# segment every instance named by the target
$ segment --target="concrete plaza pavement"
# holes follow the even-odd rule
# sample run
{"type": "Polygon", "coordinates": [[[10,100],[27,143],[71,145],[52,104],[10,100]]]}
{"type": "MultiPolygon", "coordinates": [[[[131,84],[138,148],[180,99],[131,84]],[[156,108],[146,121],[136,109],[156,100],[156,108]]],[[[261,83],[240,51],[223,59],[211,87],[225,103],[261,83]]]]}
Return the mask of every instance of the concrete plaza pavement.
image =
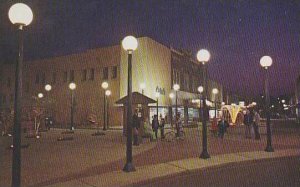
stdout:
{"type": "MultiPolygon", "coordinates": [[[[146,180],[149,173],[153,172],[153,177],[163,175],[171,175],[177,172],[185,172],[186,168],[182,170],[178,164],[178,159],[181,162],[192,163],[197,161],[201,151],[201,132],[195,128],[185,128],[186,138],[182,141],[176,141],[170,142],[160,141],[152,142],[146,141],[138,147],[134,146],[133,151],[134,155],[133,162],[138,171],[129,174],[121,171],[125,163],[126,138],[122,137],[122,131],[118,130],[114,130],[106,131],[107,135],[96,137],[90,135],[96,131],[88,130],[76,130],[75,134],[66,136],[73,136],[75,140],[69,141],[58,142],[57,139],[61,134],[61,130],[53,130],[43,133],[41,139],[23,139],[24,143],[30,143],[29,148],[22,150],[22,186],[65,186],[69,185],[82,186],[117,186],[131,184],[142,180],[146,180]],[[113,175],[115,178],[108,178],[113,175]],[[174,164],[179,166],[173,167],[174,164]],[[136,179],[133,177],[141,177],[136,179]]],[[[228,132],[223,140],[215,137],[209,134],[208,141],[209,144],[208,149],[212,157],[211,159],[205,160],[205,163],[215,164],[219,163],[245,160],[249,157],[259,158],[259,154],[264,158],[271,155],[280,156],[289,156],[288,153],[299,155],[300,145],[300,128],[293,129],[274,130],[273,137],[273,141],[274,153],[256,152],[264,150],[266,143],[266,137],[263,133],[260,141],[252,139],[245,139],[243,129],[231,128],[228,132]],[[249,152],[250,156],[241,156],[241,154],[249,152]]],[[[0,186],[9,186],[11,178],[11,150],[2,149],[0,186]]],[[[7,137],[1,137],[2,148],[10,145],[10,139],[7,137]]],[[[200,158],[199,166],[206,166],[200,158]]]]}
{"type": "Polygon", "coordinates": [[[272,153],[268,153],[263,151],[258,151],[238,153],[233,153],[213,156],[209,159],[204,160],[197,157],[169,162],[152,165],[148,165],[140,167],[137,167],[135,172],[127,173],[121,171],[117,171],[105,173],[101,175],[95,176],[72,180],[67,182],[50,185],[49,187],[63,187],[80,186],[84,187],[117,186],[140,186],[144,184],[150,184],[147,186],[152,186],[151,183],[156,186],[154,182],[161,179],[168,177],[172,178],[178,175],[182,175],[191,173],[196,172],[200,172],[204,169],[216,167],[220,167],[234,163],[246,162],[248,161],[289,157],[300,156],[300,150],[294,149],[290,149],[286,150],[280,150],[272,153]]]}

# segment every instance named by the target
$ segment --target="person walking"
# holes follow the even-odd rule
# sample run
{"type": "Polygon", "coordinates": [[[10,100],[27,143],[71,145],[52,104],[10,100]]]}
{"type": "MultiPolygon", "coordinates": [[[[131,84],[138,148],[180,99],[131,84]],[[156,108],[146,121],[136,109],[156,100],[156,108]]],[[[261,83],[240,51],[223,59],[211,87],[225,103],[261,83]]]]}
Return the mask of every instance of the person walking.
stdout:
{"type": "Polygon", "coordinates": [[[223,139],[224,137],[224,135],[226,131],[227,127],[229,127],[229,124],[224,118],[223,116],[220,121],[218,123],[218,128],[219,130],[218,137],[223,139]]]}
{"type": "Polygon", "coordinates": [[[163,118],[161,118],[160,127],[159,125],[161,134],[161,139],[164,139],[165,138],[164,133],[165,119],[163,118]]]}
{"type": "Polygon", "coordinates": [[[260,116],[258,112],[256,111],[254,111],[254,118],[253,125],[255,134],[255,138],[256,140],[260,140],[259,128],[260,122],[260,116]]]}
{"type": "Polygon", "coordinates": [[[143,122],[143,127],[144,137],[149,138],[150,138],[150,142],[154,141],[153,140],[153,131],[148,118],[146,116],[146,118],[143,122]]]}
{"type": "Polygon", "coordinates": [[[156,115],[154,115],[154,117],[152,121],[152,130],[153,130],[155,134],[156,140],[158,139],[158,135],[157,132],[158,134],[158,129],[159,125],[158,116],[156,115]]]}
{"type": "Polygon", "coordinates": [[[140,121],[138,115],[138,110],[135,110],[135,112],[132,119],[133,132],[133,136],[134,140],[133,145],[137,146],[139,145],[138,138],[139,133],[140,121]]]}
{"type": "Polygon", "coordinates": [[[177,113],[176,118],[176,137],[180,137],[182,135],[183,127],[182,121],[180,117],[180,113],[177,113]]]}
{"type": "Polygon", "coordinates": [[[253,118],[249,110],[246,110],[246,114],[244,116],[245,134],[246,138],[250,138],[251,140],[251,125],[253,122],[253,118]]]}

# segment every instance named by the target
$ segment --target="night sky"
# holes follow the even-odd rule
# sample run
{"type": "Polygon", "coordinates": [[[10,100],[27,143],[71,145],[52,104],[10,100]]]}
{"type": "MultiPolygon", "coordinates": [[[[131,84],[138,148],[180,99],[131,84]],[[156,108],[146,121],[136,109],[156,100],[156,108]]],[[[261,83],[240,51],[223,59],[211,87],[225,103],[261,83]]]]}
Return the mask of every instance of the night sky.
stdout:
{"type": "MultiPolygon", "coordinates": [[[[118,44],[125,35],[148,36],[168,46],[172,46],[177,49],[181,48],[190,50],[194,55],[200,48],[207,48],[211,53],[212,57],[208,66],[210,78],[218,81],[231,91],[248,95],[263,94],[263,72],[259,62],[261,56],[268,55],[273,58],[273,65],[270,69],[270,93],[274,96],[289,93],[293,93],[296,79],[300,72],[300,1],[284,0],[273,1],[269,0],[239,0],[233,1],[223,0],[110,0],[29,0],[24,2],[30,6],[34,13],[34,22],[26,29],[25,50],[25,59],[30,60],[80,52],[87,49],[118,44]]],[[[15,55],[17,39],[15,30],[8,20],[7,12],[14,1],[1,0],[0,9],[0,53],[1,61],[11,61],[15,55]]]]}

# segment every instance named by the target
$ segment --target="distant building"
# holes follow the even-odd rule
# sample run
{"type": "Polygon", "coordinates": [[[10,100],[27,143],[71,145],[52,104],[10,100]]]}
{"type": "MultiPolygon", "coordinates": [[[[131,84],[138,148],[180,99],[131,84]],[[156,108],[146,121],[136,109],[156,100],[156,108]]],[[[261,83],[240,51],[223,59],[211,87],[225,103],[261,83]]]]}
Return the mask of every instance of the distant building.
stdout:
{"type": "MultiPolygon", "coordinates": [[[[70,91],[67,84],[74,81],[77,85],[75,92],[75,127],[83,126],[87,123],[87,119],[90,114],[96,114],[98,123],[102,124],[104,106],[103,102],[104,98],[104,91],[101,86],[102,82],[107,81],[109,85],[108,89],[112,91],[109,100],[109,109],[108,113],[110,126],[123,126],[123,109],[114,102],[127,95],[127,53],[122,49],[121,45],[107,47],[87,50],[81,53],[32,61],[24,62],[23,85],[23,108],[30,110],[39,103],[45,110],[45,115],[49,115],[53,116],[58,126],[64,127],[70,122],[70,91]],[[53,89],[48,93],[45,91],[44,86],[49,83],[53,89]],[[36,95],[40,92],[44,94],[44,98],[38,100],[36,95]]],[[[159,114],[166,116],[170,119],[171,114],[171,109],[175,110],[175,98],[170,100],[169,95],[173,91],[172,88],[175,83],[180,84],[180,90],[178,93],[178,104],[179,110],[184,117],[186,122],[191,121],[195,118],[198,118],[198,105],[191,101],[200,97],[197,91],[198,86],[202,85],[202,65],[196,61],[194,55],[165,46],[147,37],[138,38],[138,48],[133,54],[132,73],[133,77],[132,84],[132,88],[133,92],[142,92],[140,85],[142,83],[146,85],[143,91],[145,95],[155,100],[155,92],[159,92],[160,96],[158,101],[159,107],[159,114]]],[[[13,108],[14,92],[14,65],[2,65],[0,73],[0,109],[13,108]]],[[[223,102],[223,89],[221,85],[209,79],[208,92],[208,99],[223,102]],[[219,91],[215,99],[211,91],[215,86],[219,91]]],[[[156,112],[155,104],[149,107],[148,114],[149,120],[156,112]]]]}

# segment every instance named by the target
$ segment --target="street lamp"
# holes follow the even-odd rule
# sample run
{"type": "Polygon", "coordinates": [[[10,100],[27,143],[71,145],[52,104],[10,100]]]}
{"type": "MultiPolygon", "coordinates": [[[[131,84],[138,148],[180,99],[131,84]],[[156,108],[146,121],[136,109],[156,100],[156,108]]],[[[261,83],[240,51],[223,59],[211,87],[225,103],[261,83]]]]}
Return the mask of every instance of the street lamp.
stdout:
{"type": "Polygon", "coordinates": [[[217,117],[217,105],[216,107],[217,103],[216,98],[216,94],[220,93],[219,92],[217,88],[213,88],[212,93],[214,94],[215,102],[215,120],[217,117]]]}
{"type": "Polygon", "coordinates": [[[107,82],[103,82],[101,85],[104,90],[104,111],[103,115],[104,113],[103,124],[103,130],[104,132],[107,128],[106,127],[106,89],[108,88],[109,84],[107,82]]]}
{"type": "Polygon", "coordinates": [[[170,109],[171,107],[171,111],[172,112],[168,113],[172,115],[170,117],[171,127],[173,127],[173,112],[172,101],[174,97],[174,93],[172,91],[169,95],[169,97],[171,100],[171,105],[170,109]]]}
{"type": "Polygon", "coordinates": [[[69,88],[71,91],[71,121],[70,130],[72,131],[74,128],[74,118],[73,120],[74,116],[73,118],[74,114],[74,91],[76,88],[76,84],[72,82],[72,83],[69,84],[69,88]]]}
{"type": "Polygon", "coordinates": [[[13,132],[14,132],[13,141],[13,150],[12,171],[12,186],[17,187],[21,185],[21,107],[22,85],[23,51],[23,27],[28,25],[32,22],[33,18],[33,14],[31,8],[25,4],[21,3],[16,3],[9,8],[8,16],[12,24],[16,25],[19,33],[19,48],[18,59],[15,70],[15,79],[14,112],[15,112],[13,132]]]}
{"type": "Polygon", "coordinates": [[[146,87],[145,83],[141,83],[140,86],[141,91],[142,89],[142,93],[144,96],[144,90],[146,87]]]}
{"type": "Polygon", "coordinates": [[[178,103],[177,98],[178,98],[177,93],[178,92],[180,88],[179,84],[175,84],[174,83],[173,88],[175,91],[175,116],[176,116],[178,112],[178,108],[177,101],[178,103]]]}
{"type": "Polygon", "coordinates": [[[38,95],[38,99],[39,97],[40,99],[44,97],[43,93],[39,93],[38,95]]]}
{"type": "Polygon", "coordinates": [[[201,104],[201,100],[202,94],[204,90],[203,86],[199,86],[197,90],[198,90],[200,99],[200,102],[199,105],[200,103],[199,108],[199,121],[200,123],[201,114],[202,116],[201,104]]]}
{"type": "Polygon", "coordinates": [[[203,135],[202,139],[203,137],[202,147],[203,145],[201,156],[200,154],[200,158],[205,159],[210,158],[210,156],[207,150],[207,123],[206,125],[207,117],[207,108],[206,104],[207,90],[207,70],[206,63],[209,61],[210,57],[210,53],[206,49],[202,49],[198,51],[197,55],[197,59],[203,66],[203,85],[204,91],[202,95],[203,109],[202,126],[203,130],[202,131],[203,135]]]}
{"type": "MultiPolygon", "coordinates": [[[[175,84],[174,83],[173,88],[175,91],[175,127],[176,125],[177,116],[178,110],[178,99],[176,98],[178,98],[177,94],[178,96],[177,92],[178,92],[180,88],[179,84],[175,84]]],[[[178,128],[176,128],[177,130],[176,135],[178,136],[179,135],[178,128]]]]}
{"type": "MultiPolygon", "coordinates": [[[[50,92],[52,90],[52,86],[50,84],[45,85],[45,90],[46,90],[46,92],[50,92]]],[[[49,99],[49,94],[47,93],[47,100],[48,100],[48,103],[50,105],[50,99],[49,99]]],[[[50,116],[47,116],[46,120],[50,116]]],[[[50,106],[49,107],[50,107],[50,106]]],[[[49,110],[50,110],[50,109],[49,110]]],[[[50,112],[50,111],[49,111],[50,112]]],[[[52,112],[52,111],[51,112],[52,112]]]]}
{"type": "Polygon", "coordinates": [[[128,91],[127,98],[128,96],[127,107],[127,135],[126,154],[126,163],[123,169],[123,171],[130,172],[135,171],[135,168],[132,162],[132,55],[133,51],[137,49],[138,45],[138,42],[136,38],[132,36],[126,36],[122,41],[122,46],[125,51],[127,51],[128,55],[128,86],[127,93],[128,91]]]}
{"type": "Polygon", "coordinates": [[[285,100],[284,99],[280,102],[285,103],[285,100]]]}
{"type": "Polygon", "coordinates": [[[158,118],[158,100],[160,96],[160,94],[161,93],[157,92],[156,91],[155,96],[157,100],[156,105],[156,114],[158,118]]]}
{"type": "Polygon", "coordinates": [[[105,116],[106,122],[106,126],[108,130],[109,119],[108,115],[109,117],[108,113],[109,109],[108,110],[109,106],[108,108],[109,104],[109,102],[108,98],[111,94],[111,91],[110,90],[106,90],[105,92],[106,100],[106,118],[105,116]]]}
{"type": "Polygon", "coordinates": [[[269,87],[269,83],[268,69],[272,64],[272,58],[269,56],[263,56],[260,60],[260,65],[264,68],[265,72],[265,89],[266,103],[265,110],[266,108],[267,120],[267,146],[265,150],[267,152],[273,152],[274,150],[272,146],[272,138],[271,134],[270,119],[270,110],[269,106],[270,104],[269,87]]]}
{"type": "Polygon", "coordinates": [[[45,90],[49,92],[50,90],[51,92],[52,86],[50,84],[46,84],[48,85],[45,85],[45,90]]]}

